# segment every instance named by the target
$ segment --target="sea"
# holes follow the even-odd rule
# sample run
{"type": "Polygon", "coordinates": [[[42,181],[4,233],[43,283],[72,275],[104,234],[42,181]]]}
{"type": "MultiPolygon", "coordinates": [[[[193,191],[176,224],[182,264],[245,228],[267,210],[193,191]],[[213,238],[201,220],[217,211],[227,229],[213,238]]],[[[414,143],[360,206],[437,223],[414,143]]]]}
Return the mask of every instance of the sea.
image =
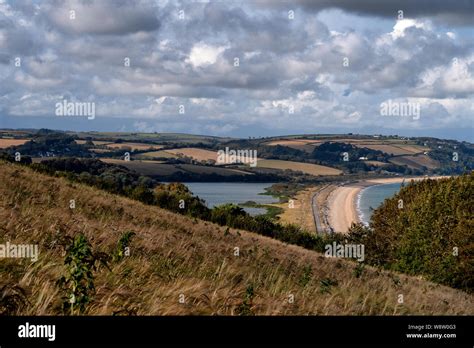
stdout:
{"type": "MultiPolygon", "coordinates": [[[[219,205],[229,203],[239,204],[251,201],[261,204],[278,203],[278,199],[272,196],[263,194],[261,193],[265,193],[265,189],[273,185],[273,183],[233,183],[219,182],[215,183],[201,182],[192,182],[190,183],[184,183],[192,192],[195,195],[205,200],[206,204],[209,208],[219,205]]],[[[254,216],[267,213],[265,208],[243,207],[245,211],[254,216]]]]}
{"type": "Polygon", "coordinates": [[[378,208],[384,201],[384,200],[393,196],[400,190],[402,183],[393,183],[389,184],[383,184],[371,186],[365,188],[360,191],[357,198],[357,209],[359,216],[360,221],[366,225],[368,225],[374,209],[378,208]]]}

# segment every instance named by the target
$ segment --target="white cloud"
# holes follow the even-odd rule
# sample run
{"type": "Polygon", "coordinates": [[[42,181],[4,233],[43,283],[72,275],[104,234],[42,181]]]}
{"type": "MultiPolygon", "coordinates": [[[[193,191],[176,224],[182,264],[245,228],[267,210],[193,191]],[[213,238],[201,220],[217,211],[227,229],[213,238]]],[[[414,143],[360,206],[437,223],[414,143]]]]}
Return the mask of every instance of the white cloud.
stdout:
{"type": "Polygon", "coordinates": [[[411,28],[409,27],[422,28],[426,28],[427,24],[418,20],[410,19],[401,19],[403,20],[398,20],[393,28],[393,30],[390,34],[394,40],[395,39],[396,39],[404,36],[405,34],[406,29],[411,28]]]}
{"type": "Polygon", "coordinates": [[[420,84],[415,88],[414,93],[419,96],[432,97],[438,98],[443,95],[450,96],[456,95],[465,96],[474,95],[474,77],[473,73],[474,63],[474,55],[466,58],[459,58],[455,57],[450,64],[443,66],[439,66],[426,70],[420,77],[420,84]]]}
{"type": "Polygon", "coordinates": [[[199,42],[193,46],[189,55],[187,62],[192,64],[195,67],[199,67],[209,65],[215,63],[219,55],[226,50],[227,46],[217,46],[209,45],[203,42],[199,42]]]}

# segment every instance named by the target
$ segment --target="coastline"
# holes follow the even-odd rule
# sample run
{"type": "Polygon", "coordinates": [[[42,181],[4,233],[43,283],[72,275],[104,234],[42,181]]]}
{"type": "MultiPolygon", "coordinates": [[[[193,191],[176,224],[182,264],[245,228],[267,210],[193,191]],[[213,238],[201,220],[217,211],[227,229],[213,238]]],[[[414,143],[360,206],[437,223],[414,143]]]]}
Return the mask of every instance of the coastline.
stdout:
{"type": "Polygon", "coordinates": [[[327,199],[327,204],[328,210],[327,215],[327,219],[333,231],[339,233],[347,233],[352,223],[357,223],[362,222],[362,213],[360,209],[360,201],[363,190],[368,187],[387,184],[400,183],[404,181],[408,183],[412,180],[417,181],[428,179],[438,179],[447,178],[450,176],[435,176],[433,177],[404,177],[390,178],[370,179],[344,185],[337,186],[329,195],[327,199]]]}
{"type": "Polygon", "coordinates": [[[357,200],[360,193],[366,185],[365,182],[359,182],[357,183],[334,187],[336,188],[328,195],[327,204],[328,209],[327,216],[327,220],[333,231],[337,233],[347,233],[349,228],[353,222],[359,222],[359,215],[357,209],[357,200]]]}
{"type": "Polygon", "coordinates": [[[268,205],[282,209],[281,213],[277,215],[282,223],[289,224],[295,224],[301,226],[305,230],[312,233],[316,233],[316,228],[311,207],[312,205],[312,196],[321,188],[317,186],[311,186],[299,191],[291,199],[293,202],[292,207],[289,206],[289,202],[281,203],[274,203],[268,205]]]}
{"type": "Polygon", "coordinates": [[[355,205],[357,213],[357,223],[361,223],[367,226],[368,226],[368,223],[366,223],[364,214],[363,213],[361,207],[361,200],[362,194],[364,189],[361,189],[357,194],[356,201],[355,205]]]}

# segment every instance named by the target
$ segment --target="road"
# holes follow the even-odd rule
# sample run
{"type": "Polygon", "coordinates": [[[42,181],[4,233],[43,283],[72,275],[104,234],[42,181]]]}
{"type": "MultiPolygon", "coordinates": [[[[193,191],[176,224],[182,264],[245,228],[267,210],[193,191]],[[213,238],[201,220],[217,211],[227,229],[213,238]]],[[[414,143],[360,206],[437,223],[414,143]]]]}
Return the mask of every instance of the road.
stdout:
{"type": "MultiPolygon", "coordinates": [[[[323,208],[323,207],[319,206],[318,201],[318,196],[321,194],[326,193],[326,191],[332,189],[331,186],[333,186],[328,184],[324,186],[319,190],[313,194],[312,199],[312,212],[316,229],[316,233],[332,233],[333,231],[332,229],[327,222],[327,221],[322,222],[320,216],[319,212],[321,212],[323,208]]],[[[322,215],[325,216],[325,214],[323,211],[322,215]]]]}

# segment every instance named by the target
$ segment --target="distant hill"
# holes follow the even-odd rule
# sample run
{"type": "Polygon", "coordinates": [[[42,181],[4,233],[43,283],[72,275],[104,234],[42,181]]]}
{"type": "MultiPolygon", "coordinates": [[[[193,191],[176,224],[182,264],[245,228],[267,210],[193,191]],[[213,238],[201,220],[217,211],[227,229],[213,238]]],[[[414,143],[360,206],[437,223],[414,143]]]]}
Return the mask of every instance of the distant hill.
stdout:
{"type": "Polygon", "coordinates": [[[132,314],[181,315],[187,314],[204,315],[264,315],[329,315],[470,314],[474,313],[474,298],[464,292],[409,276],[379,270],[369,267],[361,268],[354,262],[325,257],[320,254],[245,231],[239,231],[179,215],[83,185],[33,172],[30,168],[0,161],[0,243],[39,244],[39,260],[34,263],[26,259],[0,259],[0,312],[4,314],[47,315],[62,313],[67,292],[64,287],[72,278],[80,280],[80,284],[93,285],[95,291],[90,298],[77,296],[74,301],[84,301],[84,313],[93,315],[132,314]],[[106,261],[109,268],[95,264],[95,259],[106,261]],[[85,271],[78,274],[73,262],[77,262],[85,271]],[[130,256],[123,255],[124,246],[129,247],[130,256]],[[404,303],[398,303],[400,294],[404,295],[404,303]],[[75,206],[71,209],[71,199],[75,206]]]}
{"type": "Polygon", "coordinates": [[[0,130],[0,149],[12,155],[18,151],[23,156],[30,156],[36,159],[54,157],[93,157],[116,160],[124,158],[126,152],[131,160],[152,160],[160,163],[143,162],[136,165],[145,176],[150,173],[166,181],[250,181],[261,182],[267,180],[272,182],[285,181],[295,178],[299,181],[311,181],[317,176],[341,173],[347,174],[404,175],[462,174],[474,170],[474,145],[468,142],[422,137],[410,137],[348,134],[320,135],[305,135],[241,139],[169,133],[63,132],[41,129],[40,130],[22,131],[0,130]],[[230,164],[215,166],[215,160],[218,151],[226,148],[233,150],[254,150],[261,161],[254,169],[248,166],[230,164]]]}

